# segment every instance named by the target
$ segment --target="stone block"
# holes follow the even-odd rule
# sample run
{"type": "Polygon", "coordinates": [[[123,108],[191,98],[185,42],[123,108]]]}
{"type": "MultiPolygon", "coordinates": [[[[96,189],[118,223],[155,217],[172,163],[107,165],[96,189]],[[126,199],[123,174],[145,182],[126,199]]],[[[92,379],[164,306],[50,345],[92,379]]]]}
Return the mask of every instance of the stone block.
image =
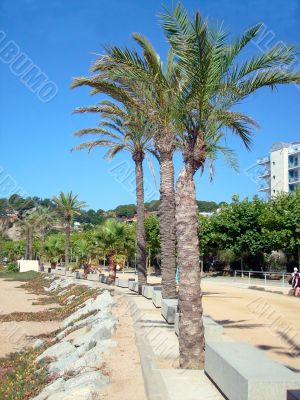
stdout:
{"type": "Polygon", "coordinates": [[[288,390],[287,400],[300,400],[300,390],[290,390],[289,392],[288,390]]]}
{"type": "Polygon", "coordinates": [[[162,295],[161,294],[161,288],[155,287],[153,290],[152,297],[152,301],[156,308],[161,308],[162,295]]]}
{"type": "Polygon", "coordinates": [[[106,275],[102,275],[100,278],[100,282],[103,283],[105,283],[106,285],[108,278],[106,275]]]}
{"type": "Polygon", "coordinates": [[[227,342],[226,346],[222,343],[207,342],[205,350],[205,372],[219,388],[229,400],[287,400],[287,389],[300,390],[300,377],[289,369],[280,364],[273,361],[266,356],[264,352],[246,343],[233,343],[227,342]]]}
{"type": "Polygon", "coordinates": [[[138,293],[138,282],[134,281],[128,281],[128,287],[130,290],[135,292],[138,293]]]}
{"type": "Polygon", "coordinates": [[[148,299],[152,299],[153,294],[154,286],[144,285],[142,287],[142,295],[148,299]]]}
{"type": "MultiPolygon", "coordinates": [[[[203,316],[202,318],[205,331],[205,340],[208,341],[216,342],[223,341],[223,330],[224,332],[222,325],[221,325],[216,322],[211,318],[207,316],[203,316]]],[[[178,336],[179,334],[179,313],[176,312],[175,317],[175,327],[174,325],[176,335],[178,336]]]]}
{"type": "Polygon", "coordinates": [[[128,288],[129,287],[128,284],[129,286],[129,281],[134,281],[134,279],[127,279],[129,280],[121,278],[116,278],[115,283],[116,286],[124,288],[128,288]]]}
{"type": "Polygon", "coordinates": [[[93,274],[87,274],[87,279],[91,281],[95,281],[99,282],[99,273],[95,273],[93,274]]]}
{"type": "Polygon", "coordinates": [[[161,302],[161,313],[162,315],[169,324],[174,324],[175,322],[175,315],[177,311],[178,301],[178,299],[162,299],[161,302]]]}

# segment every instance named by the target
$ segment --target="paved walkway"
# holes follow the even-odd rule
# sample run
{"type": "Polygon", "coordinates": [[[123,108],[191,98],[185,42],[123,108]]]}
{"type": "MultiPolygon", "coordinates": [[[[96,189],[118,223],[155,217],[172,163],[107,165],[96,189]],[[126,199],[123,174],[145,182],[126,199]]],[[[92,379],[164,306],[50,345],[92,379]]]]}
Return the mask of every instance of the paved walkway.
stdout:
{"type": "MultiPolygon", "coordinates": [[[[179,354],[178,341],[174,331],[174,326],[167,324],[161,314],[161,309],[155,308],[152,301],[129,290],[117,287],[113,287],[120,302],[124,301],[124,312],[130,312],[133,318],[136,337],[142,365],[146,393],[149,400],[224,400],[224,398],[213,384],[202,371],[184,370],[178,368],[178,360],[179,354]]],[[[99,286],[108,289],[107,285],[96,282],[74,279],[74,282],[92,287],[99,286]]]]}

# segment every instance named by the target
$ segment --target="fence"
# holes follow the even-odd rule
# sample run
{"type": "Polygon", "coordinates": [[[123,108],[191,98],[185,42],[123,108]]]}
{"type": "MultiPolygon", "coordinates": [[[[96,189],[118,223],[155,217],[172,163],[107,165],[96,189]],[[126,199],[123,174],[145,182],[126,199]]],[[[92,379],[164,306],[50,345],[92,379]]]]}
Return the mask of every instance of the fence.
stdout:
{"type": "Polygon", "coordinates": [[[289,286],[288,282],[291,276],[291,273],[281,272],[262,272],[252,271],[238,270],[234,270],[234,280],[242,279],[247,280],[249,284],[262,284],[262,280],[264,286],[276,286],[287,287],[289,286]]]}

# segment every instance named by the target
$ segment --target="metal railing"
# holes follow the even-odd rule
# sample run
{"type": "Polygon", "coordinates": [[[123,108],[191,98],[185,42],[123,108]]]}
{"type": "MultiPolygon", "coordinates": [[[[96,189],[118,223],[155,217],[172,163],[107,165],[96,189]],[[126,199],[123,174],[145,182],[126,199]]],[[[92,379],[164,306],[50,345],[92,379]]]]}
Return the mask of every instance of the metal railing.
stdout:
{"type": "Polygon", "coordinates": [[[248,285],[252,283],[254,284],[262,285],[262,281],[264,286],[274,286],[289,287],[288,282],[291,276],[291,273],[270,271],[270,272],[247,271],[243,270],[234,270],[234,280],[241,278],[247,280],[248,285]]]}
{"type": "Polygon", "coordinates": [[[266,157],[261,158],[257,160],[257,164],[264,164],[269,162],[270,160],[270,158],[266,156],[266,157]]]}
{"type": "Polygon", "coordinates": [[[300,182],[300,177],[290,177],[289,179],[289,183],[293,183],[300,182]]]}

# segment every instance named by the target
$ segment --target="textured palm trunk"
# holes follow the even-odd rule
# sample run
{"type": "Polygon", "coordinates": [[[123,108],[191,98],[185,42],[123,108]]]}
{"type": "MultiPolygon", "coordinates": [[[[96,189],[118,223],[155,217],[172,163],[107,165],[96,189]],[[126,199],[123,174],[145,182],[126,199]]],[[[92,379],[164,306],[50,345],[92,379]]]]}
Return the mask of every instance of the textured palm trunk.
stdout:
{"type": "Polygon", "coordinates": [[[40,256],[42,262],[43,261],[44,261],[45,244],[45,231],[46,230],[42,229],[41,234],[41,247],[40,251],[41,257],[40,256]]]}
{"type": "Polygon", "coordinates": [[[143,156],[139,157],[135,157],[136,188],[137,208],[137,250],[136,248],[137,256],[137,263],[138,285],[138,291],[140,295],[142,292],[142,286],[147,283],[146,253],[145,230],[144,222],[145,218],[144,203],[144,194],[143,171],[143,156]]]}
{"type": "Polygon", "coordinates": [[[108,282],[109,284],[113,284],[115,282],[116,276],[116,263],[113,255],[111,255],[108,257],[109,265],[109,271],[108,282]]]}
{"type": "Polygon", "coordinates": [[[33,259],[33,232],[32,228],[29,228],[28,235],[28,259],[31,260],[33,259]]]}
{"type": "Polygon", "coordinates": [[[66,221],[65,226],[65,267],[67,268],[69,264],[70,245],[71,227],[70,221],[66,221]]]}
{"type": "Polygon", "coordinates": [[[29,240],[30,242],[29,235],[29,231],[27,228],[26,233],[26,244],[25,255],[25,259],[28,260],[29,258],[29,240]]]}
{"type": "Polygon", "coordinates": [[[177,243],[178,263],[180,271],[179,294],[179,301],[178,305],[179,313],[179,333],[180,367],[186,369],[194,369],[203,368],[204,362],[204,348],[205,344],[202,317],[203,310],[202,305],[202,293],[200,287],[199,244],[197,231],[198,227],[196,198],[193,177],[193,173],[189,173],[184,167],[179,176],[176,186],[176,225],[177,243]]]}
{"type": "Polygon", "coordinates": [[[175,203],[174,180],[174,169],[172,152],[164,153],[165,154],[160,153],[160,213],[159,211],[160,229],[161,257],[162,287],[162,298],[177,298],[176,287],[176,237],[175,214],[175,203]]]}

